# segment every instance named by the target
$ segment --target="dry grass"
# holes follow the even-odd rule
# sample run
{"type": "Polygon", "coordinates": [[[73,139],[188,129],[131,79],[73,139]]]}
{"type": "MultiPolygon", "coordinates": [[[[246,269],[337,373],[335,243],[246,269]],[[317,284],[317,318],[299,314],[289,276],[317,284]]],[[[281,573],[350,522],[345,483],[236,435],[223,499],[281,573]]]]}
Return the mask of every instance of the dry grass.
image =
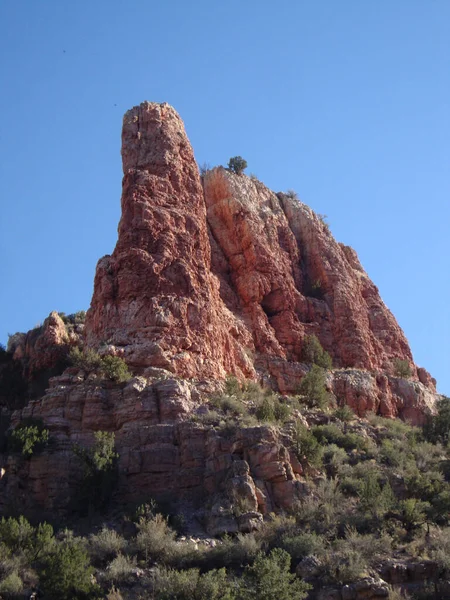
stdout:
{"type": "Polygon", "coordinates": [[[216,203],[230,197],[230,190],[226,175],[222,170],[216,169],[206,173],[204,177],[204,187],[205,197],[208,205],[216,203]]]}

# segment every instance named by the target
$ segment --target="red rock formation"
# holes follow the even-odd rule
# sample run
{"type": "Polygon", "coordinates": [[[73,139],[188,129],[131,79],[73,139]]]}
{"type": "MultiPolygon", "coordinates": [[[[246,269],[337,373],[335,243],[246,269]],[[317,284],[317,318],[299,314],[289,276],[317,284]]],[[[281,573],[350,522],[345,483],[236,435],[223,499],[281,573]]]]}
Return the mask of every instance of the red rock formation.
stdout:
{"type": "Polygon", "coordinates": [[[51,369],[66,357],[71,345],[76,344],[78,337],[76,333],[69,334],[61,317],[55,310],[45,320],[43,324],[26,333],[18,333],[10,337],[8,344],[8,351],[12,353],[14,359],[22,363],[25,378],[32,379],[38,373],[46,369],[51,369]]]}
{"type": "MultiPolygon", "coordinates": [[[[239,429],[231,436],[209,427],[183,420],[199,400],[199,391],[191,383],[171,377],[167,371],[161,379],[138,377],[126,384],[116,385],[79,373],[74,368],[51,380],[49,389],[43,398],[29,403],[26,408],[13,414],[12,427],[23,419],[32,418],[44,421],[52,440],[52,448],[27,460],[15,455],[0,459],[0,466],[5,474],[0,480],[0,513],[12,501],[25,512],[37,507],[65,511],[79,479],[80,462],[73,450],[74,443],[89,446],[94,442],[94,431],[114,431],[119,457],[119,499],[129,501],[145,495],[159,497],[170,494],[189,499],[215,495],[226,506],[236,494],[248,503],[248,511],[265,513],[277,508],[286,508],[292,505],[301,490],[301,468],[298,461],[289,453],[276,429],[266,426],[239,429]]],[[[230,510],[225,512],[229,530],[230,518],[237,530],[248,528],[248,521],[238,525],[230,510]]],[[[211,528],[217,531],[226,524],[215,518],[211,528]]]]}
{"type": "Polygon", "coordinates": [[[210,252],[202,187],[196,163],[181,120],[173,108],[166,104],[143,103],[125,114],[122,135],[123,178],[122,217],[119,226],[119,238],[113,254],[100,259],[97,267],[93,298],[86,322],[86,339],[90,346],[110,345],[112,352],[123,354],[128,363],[136,367],[156,366],[166,368],[185,377],[221,377],[230,372],[251,377],[254,369],[236,338],[250,342],[250,337],[243,327],[225,307],[220,299],[217,280],[210,271],[210,252]]]}
{"type": "Polygon", "coordinates": [[[333,357],[335,366],[375,369],[392,372],[392,360],[396,357],[406,360],[413,366],[411,352],[404,335],[393,316],[383,303],[376,288],[362,268],[354,251],[336,242],[325,224],[304,204],[284,194],[276,195],[262,184],[246,177],[215,170],[205,177],[205,194],[208,222],[211,228],[217,260],[213,262],[213,268],[224,284],[226,301],[235,293],[234,307],[240,307],[251,329],[256,349],[260,354],[285,358],[291,361],[301,361],[302,341],[306,334],[316,334],[324,347],[333,357]],[[228,195],[214,193],[217,178],[225,178],[228,183],[228,195]]]}
{"type": "MultiPolygon", "coordinates": [[[[377,289],[362,268],[353,250],[336,242],[325,224],[306,206],[288,195],[275,194],[258,181],[220,169],[208,172],[204,178],[204,193],[192,151],[181,120],[169,105],[144,103],[125,114],[122,141],[124,176],[119,238],[112,256],[103,257],[98,264],[93,298],[86,325],[87,343],[93,346],[107,345],[112,352],[121,354],[135,367],[156,366],[166,368],[185,377],[222,377],[227,373],[250,376],[254,374],[251,358],[261,373],[270,373],[285,390],[286,372],[293,371],[289,365],[301,362],[303,340],[306,334],[316,334],[333,358],[335,366],[368,369],[393,374],[393,358],[405,359],[416,373],[408,343],[393,316],[380,299],[377,289]]],[[[421,372],[421,381],[430,385],[428,377],[421,372]]]]}
{"type": "MultiPolygon", "coordinates": [[[[206,173],[202,182],[180,117],[169,105],[144,103],[125,114],[122,139],[123,179],[122,212],[116,249],[98,262],[92,301],[84,329],[86,345],[124,357],[140,376],[121,386],[70,370],[53,380],[46,394],[12,415],[12,427],[25,417],[42,418],[55,445],[28,461],[11,455],[0,467],[0,509],[13,499],[26,509],[38,503],[53,510],[64,509],[76,484],[77,466],[72,444],[91,445],[94,431],[114,431],[120,459],[120,497],[125,500],[145,494],[156,495],[174,493],[179,497],[218,496],[210,515],[210,531],[247,531],[258,526],[261,513],[291,507],[302,490],[302,467],[278,432],[268,427],[243,428],[228,438],[215,429],[182,420],[205,399],[203,391],[228,374],[261,380],[284,393],[294,393],[309,367],[301,361],[304,336],[315,334],[332,357],[335,369],[327,374],[327,386],[339,404],[348,403],[360,417],[370,410],[388,417],[400,416],[419,424],[435,404],[435,383],[424,369],[416,369],[406,338],[361,266],[353,249],[336,243],[325,223],[309,208],[287,194],[275,194],[257,180],[218,168],[206,173]],[[393,359],[407,360],[413,375],[408,381],[394,376],[393,359]],[[232,513],[230,499],[237,494],[248,511],[236,520],[232,513]]],[[[71,338],[57,313],[52,313],[40,331],[13,336],[10,349],[16,360],[25,361],[29,373],[52,367],[76,340],[71,338]]]]}

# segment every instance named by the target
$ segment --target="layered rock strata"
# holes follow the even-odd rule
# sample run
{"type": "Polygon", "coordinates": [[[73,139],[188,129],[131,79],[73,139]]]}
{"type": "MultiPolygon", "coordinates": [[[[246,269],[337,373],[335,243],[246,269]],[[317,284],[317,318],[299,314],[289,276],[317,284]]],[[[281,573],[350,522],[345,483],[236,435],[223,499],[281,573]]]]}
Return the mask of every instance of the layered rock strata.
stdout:
{"type": "Polygon", "coordinates": [[[30,402],[24,410],[14,412],[11,427],[28,418],[44,421],[52,441],[48,449],[28,460],[17,454],[0,459],[0,512],[11,508],[10,503],[28,513],[35,508],[63,512],[67,507],[81,476],[79,459],[73,450],[75,443],[88,448],[94,443],[94,431],[114,431],[119,460],[120,478],[116,500],[125,502],[154,497],[203,502],[207,498],[212,501],[209,527],[214,533],[252,529],[251,521],[258,522],[262,514],[281,508],[289,508],[302,492],[302,467],[274,428],[263,426],[239,429],[234,432],[222,431],[190,421],[187,417],[201,401],[202,393],[188,382],[174,378],[167,372],[150,379],[139,377],[126,384],[114,385],[87,377],[73,370],[51,380],[51,387],[42,399],[30,402]],[[239,497],[245,504],[249,518],[238,521],[232,511],[232,505],[239,497]]]}

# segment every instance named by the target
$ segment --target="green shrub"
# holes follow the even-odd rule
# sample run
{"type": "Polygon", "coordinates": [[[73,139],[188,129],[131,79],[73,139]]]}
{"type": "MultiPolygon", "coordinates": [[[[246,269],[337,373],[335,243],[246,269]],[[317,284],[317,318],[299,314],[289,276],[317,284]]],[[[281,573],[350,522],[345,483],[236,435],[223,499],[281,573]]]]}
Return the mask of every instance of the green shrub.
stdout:
{"type": "Polygon", "coordinates": [[[0,594],[13,595],[19,594],[23,588],[23,582],[16,570],[5,577],[0,583],[0,594]]]}
{"type": "Polygon", "coordinates": [[[323,463],[328,477],[334,478],[340,473],[344,464],[348,462],[348,457],[347,453],[344,449],[339,447],[335,444],[330,444],[323,447],[323,463]]]}
{"type": "Polygon", "coordinates": [[[12,517],[7,518],[3,517],[0,522],[0,540],[11,550],[14,555],[25,551],[32,546],[33,528],[26,518],[21,515],[17,519],[12,517]]]}
{"type": "Polygon", "coordinates": [[[9,439],[9,446],[10,450],[20,452],[27,458],[31,457],[33,453],[40,450],[48,444],[49,438],[49,430],[44,427],[43,422],[35,419],[28,419],[16,426],[16,427],[12,432],[9,439]]]}
{"type": "Polygon", "coordinates": [[[289,189],[284,194],[284,195],[293,200],[295,200],[299,201],[299,197],[297,192],[295,190],[289,189]]]}
{"type": "Polygon", "coordinates": [[[246,411],[246,407],[243,403],[241,399],[231,395],[224,394],[222,395],[214,396],[210,401],[213,406],[220,409],[226,414],[235,416],[239,416],[243,415],[246,411]]]}
{"type": "Polygon", "coordinates": [[[307,404],[311,407],[325,408],[329,405],[330,398],[325,385],[325,371],[317,365],[313,365],[311,369],[301,380],[299,388],[299,393],[304,397],[307,404]]]}
{"type": "Polygon", "coordinates": [[[430,470],[426,472],[421,472],[417,469],[415,469],[405,476],[405,481],[409,495],[422,500],[431,501],[444,491],[444,486],[445,486],[443,474],[440,471],[430,470]]]}
{"type": "Polygon", "coordinates": [[[130,580],[136,567],[136,559],[125,556],[119,553],[109,564],[105,572],[104,576],[107,581],[113,583],[125,583],[130,580]]]}
{"type": "Polygon", "coordinates": [[[218,411],[208,409],[204,412],[200,413],[191,413],[191,420],[198,423],[209,426],[218,424],[222,418],[218,411]]]}
{"type": "Polygon", "coordinates": [[[228,568],[237,569],[241,567],[252,563],[262,547],[262,540],[253,533],[245,534],[238,533],[236,537],[225,536],[222,540],[222,543],[217,545],[212,549],[203,554],[201,561],[202,570],[207,569],[224,567],[228,568]]]}
{"type": "Polygon", "coordinates": [[[305,284],[304,295],[310,297],[315,298],[323,301],[325,295],[325,291],[320,279],[317,279],[305,284]]]}
{"type": "Polygon", "coordinates": [[[124,382],[129,380],[133,376],[129,370],[127,365],[123,359],[117,356],[112,356],[108,355],[102,358],[102,363],[101,370],[105,375],[109,379],[118,383],[124,382]]]}
{"type": "Polygon", "coordinates": [[[232,172],[238,175],[242,174],[243,172],[247,167],[247,161],[242,158],[243,157],[237,156],[230,158],[230,159],[228,163],[227,168],[232,172]]]}
{"type": "Polygon", "coordinates": [[[412,374],[410,366],[408,361],[396,358],[392,361],[394,373],[397,377],[406,378],[410,377],[412,374]]]}
{"type": "Polygon", "coordinates": [[[314,435],[321,444],[334,444],[348,451],[357,450],[367,452],[371,446],[371,440],[355,433],[351,432],[344,433],[337,425],[333,424],[315,426],[312,431],[314,435]]]}
{"type": "Polygon", "coordinates": [[[302,350],[302,359],[308,363],[317,365],[325,369],[332,369],[332,360],[330,355],[322,347],[319,340],[316,335],[306,335],[303,341],[302,350]]]}
{"type": "Polygon", "coordinates": [[[399,517],[408,532],[422,525],[426,522],[426,514],[429,509],[429,503],[423,502],[415,498],[410,498],[401,501],[399,505],[399,517]]]}
{"type": "Polygon", "coordinates": [[[124,360],[117,356],[112,356],[108,355],[101,357],[98,353],[91,349],[80,350],[79,348],[73,348],[69,354],[69,359],[73,365],[89,373],[97,373],[101,376],[109,379],[118,383],[128,381],[132,376],[124,360]]]}
{"type": "Polygon", "coordinates": [[[119,589],[118,589],[114,586],[112,586],[106,596],[106,600],[123,600],[123,598],[119,589]]]}
{"type": "Polygon", "coordinates": [[[65,325],[72,326],[84,323],[86,316],[86,311],[83,310],[67,315],[63,312],[58,313],[60,317],[63,321],[65,325]]]}
{"type": "Polygon", "coordinates": [[[369,470],[364,478],[359,492],[360,506],[364,511],[375,517],[382,517],[393,507],[396,502],[395,496],[388,482],[382,487],[379,480],[379,474],[375,471],[369,470]]]}
{"type": "Polygon", "coordinates": [[[230,396],[241,396],[241,386],[237,378],[233,376],[228,376],[225,382],[225,393],[230,396]]]}
{"type": "Polygon", "coordinates": [[[102,364],[102,360],[99,354],[93,350],[89,349],[82,350],[76,346],[70,351],[69,355],[69,359],[73,365],[79,368],[88,372],[93,372],[101,369],[102,364]]]}
{"type": "Polygon", "coordinates": [[[384,464],[391,467],[396,467],[400,465],[402,460],[402,453],[399,448],[391,439],[386,439],[382,441],[380,452],[380,461],[384,464]]]}
{"type": "Polygon", "coordinates": [[[437,414],[428,416],[427,420],[423,428],[423,432],[425,439],[432,443],[440,442],[444,445],[448,445],[450,434],[450,398],[445,396],[437,402],[436,406],[437,414]]]}
{"type": "Polygon", "coordinates": [[[366,574],[367,564],[366,560],[356,551],[352,548],[346,545],[339,545],[334,551],[327,554],[324,566],[328,576],[332,581],[341,584],[346,584],[351,583],[359,579],[366,574]]]}
{"type": "Polygon", "coordinates": [[[266,394],[259,402],[255,411],[255,415],[258,420],[264,422],[278,422],[282,423],[289,419],[291,412],[290,406],[288,404],[281,402],[279,398],[274,394],[266,394]]]}
{"type": "Polygon", "coordinates": [[[213,570],[200,575],[199,569],[190,569],[182,571],[161,568],[157,572],[154,582],[155,600],[232,600],[236,597],[227,577],[225,569],[213,570]]]}
{"type": "Polygon", "coordinates": [[[345,532],[345,539],[336,541],[336,548],[347,548],[358,554],[369,564],[373,563],[377,559],[386,557],[391,554],[392,546],[392,540],[386,533],[374,534],[361,534],[354,528],[348,527],[345,532]]]}
{"type": "Polygon", "coordinates": [[[291,557],[286,551],[280,548],[274,548],[267,557],[262,554],[257,556],[253,565],[246,567],[241,585],[239,596],[239,600],[299,600],[306,598],[309,585],[298,579],[295,575],[290,572],[291,557]]]}
{"type": "Polygon", "coordinates": [[[53,527],[47,523],[40,523],[37,527],[33,527],[23,515],[16,518],[10,517],[1,519],[0,524],[0,541],[16,556],[25,556],[26,560],[30,561],[34,561],[50,553],[53,549],[55,542],[53,535],[53,527]]]}
{"type": "Polygon", "coordinates": [[[294,439],[294,449],[298,459],[304,467],[306,462],[306,464],[317,468],[321,466],[322,462],[323,450],[313,433],[304,426],[300,421],[296,421],[294,428],[293,441],[294,439]]]}
{"type": "Polygon", "coordinates": [[[90,448],[85,448],[78,446],[74,446],[73,450],[80,460],[83,468],[83,478],[81,484],[78,489],[76,501],[78,509],[82,511],[102,508],[106,507],[110,500],[117,481],[117,461],[118,455],[115,450],[115,436],[114,432],[98,431],[94,433],[95,441],[94,445],[90,448]]]}
{"type": "Polygon", "coordinates": [[[297,506],[295,516],[297,523],[304,529],[308,529],[319,534],[324,534],[330,537],[336,534],[338,526],[347,507],[344,497],[340,491],[338,483],[336,479],[326,479],[320,481],[315,488],[313,496],[305,496],[297,506]]]}
{"type": "Polygon", "coordinates": [[[175,540],[176,534],[169,526],[166,518],[162,515],[158,513],[154,517],[147,519],[141,518],[138,524],[138,534],[136,539],[137,549],[144,558],[146,562],[151,561],[159,561],[165,564],[170,564],[174,560],[181,549],[175,540]]]}
{"type": "Polygon", "coordinates": [[[349,496],[359,496],[361,493],[363,484],[362,480],[356,477],[348,476],[342,476],[339,483],[342,493],[349,496]]]}
{"type": "Polygon", "coordinates": [[[94,598],[99,590],[96,584],[93,583],[92,578],[94,570],[90,565],[87,553],[81,545],[72,541],[60,543],[54,552],[44,559],[40,576],[40,585],[45,595],[50,600],[69,600],[90,598],[94,598]]]}
{"type": "Polygon", "coordinates": [[[320,425],[313,427],[312,432],[320,444],[324,445],[327,444],[336,444],[337,446],[341,446],[344,435],[342,431],[337,425],[333,424],[329,424],[325,425],[320,425]]]}
{"type": "Polygon", "coordinates": [[[435,530],[432,536],[428,536],[427,542],[428,550],[432,559],[436,560],[441,570],[446,571],[450,571],[450,530],[449,526],[444,528],[435,530]]]}
{"type": "Polygon", "coordinates": [[[89,552],[93,561],[101,563],[110,560],[119,555],[126,548],[126,540],[114,530],[104,526],[98,534],[91,534],[89,538],[89,552]]]}
{"type": "Polygon", "coordinates": [[[353,410],[348,405],[344,404],[343,405],[338,407],[335,411],[334,416],[338,419],[344,422],[349,422],[355,419],[357,417],[356,416],[353,410]]]}
{"type": "Polygon", "coordinates": [[[257,407],[255,413],[256,416],[259,421],[266,421],[271,422],[275,421],[275,417],[274,404],[273,399],[267,397],[263,399],[257,407]]]}
{"type": "Polygon", "coordinates": [[[286,535],[282,537],[280,544],[281,547],[289,553],[294,562],[298,562],[305,557],[312,555],[319,557],[322,556],[325,550],[325,541],[323,537],[311,532],[303,532],[296,535],[286,535]]]}

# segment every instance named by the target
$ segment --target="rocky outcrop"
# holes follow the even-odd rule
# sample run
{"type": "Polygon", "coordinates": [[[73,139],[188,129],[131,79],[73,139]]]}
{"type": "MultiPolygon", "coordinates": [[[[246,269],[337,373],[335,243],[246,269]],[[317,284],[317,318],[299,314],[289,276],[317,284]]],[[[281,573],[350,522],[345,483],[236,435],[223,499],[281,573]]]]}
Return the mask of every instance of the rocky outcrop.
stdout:
{"type": "Polygon", "coordinates": [[[185,378],[222,378],[227,374],[259,379],[284,393],[294,393],[307,370],[302,353],[305,336],[315,334],[332,357],[335,368],[367,370],[362,390],[353,377],[339,375],[334,385],[340,396],[349,394],[349,401],[359,414],[372,407],[387,416],[403,415],[418,422],[418,414],[433,403],[434,382],[425,370],[416,368],[406,338],[359,262],[353,249],[336,242],[323,220],[291,194],[275,194],[255,179],[217,168],[200,177],[182,122],[175,110],[166,104],[144,103],[125,113],[122,138],[123,178],[122,211],[117,245],[112,255],[102,258],[98,263],[92,302],[86,321],[86,344],[122,357],[139,372],[149,366],[163,368],[185,378]],[[393,360],[404,360],[411,368],[413,385],[395,383],[393,360]]]}
{"type": "Polygon", "coordinates": [[[63,320],[57,312],[53,311],[44,321],[43,324],[31,330],[27,333],[17,333],[11,336],[8,343],[8,352],[12,354],[13,359],[22,363],[25,378],[32,379],[38,373],[44,370],[53,368],[66,357],[71,344],[77,343],[77,334],[69,335],[63,320]]]}
{"type": "Polygon", "coordinates": [[[250,334],[236,317],[228,310],[220,299],[217,279],[210,271],[210,247],[208,239],[205,207],[199,172],[181,120],[173,108],[166,104],[143,103],[125,114],[122,137],[123,178],[122,214],[117,245],[112,255],[103,257],[98,263],[91,306],[86,320],[86,339],[89,346],[107,346],[111,352],[121,355],[135,368],[154,366],[168,369],[184,377],[224,377],[228,372],[248,377],[254,376],[253,367],[238,340],[250,343],[250,334]]]}
{"type": "Polygon", "coordinates": [[[339,405],[348,404],[358,416],[362,417],[369,411],[387,418],[394,418],[398,417],[417,425],[423,424],[428,414],[433,412],[436,400],[436,394],[433,387],[427,387],[418,381],[387,375],[383,373],[374,374],[365,370],[351,369],[339,369],[332,372],[329,377],[329,387],[339,405]]]}
{"type": "MultiPolygon", "coordinates": [[[[210,531],[247,531],[258,527],[260,516],[273,510],[290,508],[304,491],[302,468],[274,428],[258,427],[228,431],[196,424],[187,418],[227,374],[256,380],[285,394],[294,394],[311,365],[303,363],[304,337],[315,334],[332,357],[334,367],[327,375],[327,388],[339,404],[349,404],[360,417],[368,411],[421,423],[436,401],[435,382],[425,370],[415,366],[406,338],[361,266],[354,250],[336,242],[323,220],[291,194],[275,194],[256,179],[217,168],[200,177],[182,121],[173,108],[165,104],[144,103],[125,113],[122,138],[123,177],[122,210],[117,244],[112,254],[101,259],[97,266],[93,297],[84,328],[84,342],[101,353],[122,356],[137,376],[128,384],[118,385],[70,369],[51,380],[47,393],[12,415],[12,426],[27,416],[43,420],[55,445],[28,461],[13,455],[5,460],[0,502],[14,501],[27,509],[36,503],[56,511],[66,507],[77,480],[77,460],[71,448],[76,443],[89,447],[97,430],[115,432],[120,461],[119,498],[125,500],[142,496],[169,494],[194,500],[207,494],[211,502],[210,531]],[[394,359],[401,359],[412,372],[409,380],[395,376],[394,359]]],[[[40,329],[11,338],[9,352],[30,377],[54,367],[73,345],[79,345],[81,332],[68,329],[58,314],[53,312],[40,329]]],[[[7,401],[8,410],[17,406],[7,401]]]]}
{"type": "Polygon", "coordinates": [[[324,588],[318,592],[317,600],[379,600],[383,598],[388,598],[390,595],[389,587],[387,583],[380,578],[367,577],[351,584],[345,585],[340,589],[334,588],[324,588]]]}
{"type": "Polygon", "coordinates": [[[8,508],[7,503],[12,501],[24,511],[39,507],[57,511],[66,509],[79,479],[80,462],[73,450],[75,443],[88,448],[94,441],[94,431],[114,431],[119,460],[119,479],[117,501],[129,501],[147,497],[185,499],[202,502],[209,498],[211,506],[210,530],[216,532],[249,530],[258,526],[262,515],[276,509],[290,508],[303,491],[302,468],[283,441],[277,430],[269,426],[229,429],[215,429],[187,419],[194,406],[200,402],[202,393],[191,384],[173,377],[169,372],[160,373],[158,378],[138,377],[123,385],[109,383],[70,369],[66,374],[52,379],[50,388],[42,399],[30,402],[26,408],[13,414],[11,427],[28,418],[43,420],[50,433],[51,443],[49,448],[27,460],[16,454],[5,457],[0,467],[6,470],[0,482],[0,511],[8,508]]]}

